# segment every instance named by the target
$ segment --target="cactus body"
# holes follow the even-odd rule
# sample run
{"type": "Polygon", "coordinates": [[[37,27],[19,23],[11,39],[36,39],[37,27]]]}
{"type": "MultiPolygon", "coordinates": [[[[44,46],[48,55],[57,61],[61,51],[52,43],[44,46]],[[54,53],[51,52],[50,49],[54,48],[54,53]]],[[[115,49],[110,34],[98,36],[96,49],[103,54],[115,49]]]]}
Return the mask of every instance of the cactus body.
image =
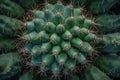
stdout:
{"type": "Polygon", "coordinates": [[[120,62],[120,57],[116,55],[109,55],[105,56],[100,56],[96,62],[96,66],[97,66],[102,70],[109,75],[112,75],[114,77],[119,77],[120,75],[120,67],[119,60],[120,62]]]}
{"type": "Polygon", "coordinates": [[[31,72],[28,72],[26,73],[22,76],[21,77],[19,80],[33,80],[33,76],[31,72]]]}
{"type": "Polygon", "coordinates": [[[15,46],[16,44],[14,40],[10,39],[7,39],[3,38],[5,39],[0,39],[0,50],[5,50],[7,52],[8,51],[12,51],[16,49],[15,46]]]}
{"type": "Polygon", "coordinates": [[[17,54],[19,53],[14,52],[13,53],[9,53],[0,55],[0,62],[1,60],[0,67],[0,79],[5,79],[15,75],[19,72],[21,67],[19,63],[20,63],[20,59],[21,59],[19,55],[17,54]]]}
{"type": "Polygon", "coordinates": [[[80,6],[86,6],[89,2],[90,4],[91,0],[67,0],[72,2],[71,3],[75,6],[79,7],[80,6]]]}
{"type": "Polygon", "coordinates": [[[87,67],[85,69],[85,73],[83,74],[81,79],[84,80],[102,80],[100,79],[107,80],[111,80],[109,77],[97,68],[91,65],[87,65],[87,67]],[[96,74],[95,75],[95,73],[96,73],[96,74]]]}
{"type": "Polygon", "coordinates": [[[103,13],[109,10],[113,5],[119,1],[120,0],[113,1],[115,0],[100,0],[102,1],[98,0],[94,0],[89,6],[90,11],[91,11],[96,14],[103,13]]]}
{"type": "MultiPolygon", "coordinates": [[[[96,20],[89,19],[89,12],[87,17],[86,10],[84,13],[84,8],[79,8],[75,7],[71,4],[67,5],[63,5],[59,0],[57,4],[52,4],[46,3],[44,7],[40,10],[30,10],[30,15],[29,15],[23,18],[28,21],[24,23],[26,28],[25,32],[24,32],[20,38],[20,40],[22,39],[18,45],[15,41],[17,37],[17,41],[18,39],[19,32],[22,28],[23,22],[19,21],[19,20],[4,16],[0,14],[0,47],[1,51],[12,52],[3,54],[0,50],[0,80],[8,79],[8,78],[16,75],[20,70],[22,66],[25,69],[20,72],[23,72],[19,80],[53,80],[55,76],[55,80],[60,80],[65,77],[65,80],[102,80],[100,79],[107,80],[112,80],[107,76],[116,77],[120,77],[120,68],[119,59],[118,55],[120,51],[120,38],[119,33],[112,33],[119,29],[120,29],[119,22],[119,15],[103,15],[94,19],[96,20]],[[16,51],[16,47],[19,48],[23,48],[18,50],[19,52],[24,51],[21,53],[24,59],[22,59],[16,51]],[[19,64],[24,61],[23,65],[19,64]],[[31,13],[33,13],[33,17],[31,17],[31,13]],[[96,54],[100,52],[102,54],[96,54]],[[11,53],[14,51],[16,53],[11,53]],[[24,70],[26,71],[24,75],[24,70]],[[80,71],[82,71],[80,75],[80,71]]],[[[103,13],[109,9],[110,9],[112,5],[116,3],[118,0],[115,1],[111,0],[92,0],[94,1],[88,0],[72,0],[73,3],[77,3],[84,7],[88,8],[95,14],[103,13]],[[108,9],[108,5],[110,5],[109,7],[108,9]]],[[[9,16],[14,17],[21,17],[23,14],[23,10],[13,2],[9,0],[0,0],[0,6],[2,7],[2,11],[9,16]],[[15,12],[13,15],[13,10],[15,12]]],[[[27,9],[36,7],[36,0],[20,0],[20,2],[25,9],[29,12],[27,9]]]]}
{"type": "Polygon", "coordinates": [[[19,20],[15,19],[2,15],[0,15],[0,33],[7,36],[13,36],[17,35],[22,28],[21,26],[24,24],[19,20]],[[12,24],[11,22],[12,20],[12,24]]]}
{"type": "Polygon", "coordinates": [[[37,4],[37,2],[36,4],[37,0],[20,0],[20,2],[24,8],[28,9],[33,8],[35,8],[37,4]]]}
{"type": "Polygon", "coordinates": [[[1,13],[11,17],[15,17],[20,18],[24,15],[24,9],[17,4],[9,0],[5,0],[0,4],[0,8],[1,12],[0,10],[1,13]]]}
{"type": "Polygon", "coordinates": [[[97,16],[96,23],[98,23],[99,24],[98,29],[102,32],[110,32],[115,31],[120,29],[119,22],[120,24],[120,19],[119,18],[120,16],[118,15],[102,15],[98,17],[97,16]]]}
{"type": "MultiPolygon", "coordinates": [[[[32,52],[34,53],[32,60],[32,62],[34,65],[35,66],[39,66],[42,70],[46,71],[50,70],[53,74],[56,70],[59,73],[63,71],[67,71],[73,69],[77,64],[82,63],[86,60],[85,55],[92,51],[92,47],[90,44],[94,39],[94,34],[93,34],[90,32],[89,31],[90,26],[91,28],[92,20],[88,19],[82,19],[82,13],[81,9],[77,8],[73,8],[72,6],[65,6],[61,3],[59,2],[53,5],[51,4],[45,5],[45,8],[41,11],[37,10],[34,12],[35,18],[33,21],[27,22],[27,31],[28,33],[24,35],[23,36],[22,38],[27,42],[35,42],[36,40],[42,41],[39,43],[33,44],[32,52]],[[78,21],[79,19],[81,24],[77,24],[79,23],[78,21]],[[85,37],[88,40],[84,41],[85,37]],[[34,47],[37,45],[36,44],[40,46],[34,47]],[[89,34],[92,34],[92,36],[90,35],[89,37],[89,34]],[[64,66],[65,68],[61,67],[64,66]],[[89,38],[90,36],[90,40],[89,38]],[[48,7],[49,6],[51,7],[48,7]]],[[[24,47],[26,48],[29,46],[27,45],[24,47]]],[[[27,50],[26,52],[31,52],[27,50]]]]}
{"type": "Polygon", "coordinates": [[[111,54],[109,53],[115,54],[120,52],[120,33],[115,33],[111,34],[103,35],[100,40],[100,41],[99,45],[100,43],[99,47],[102,46],[104,46],[100,48],[100,52],[101,51],[106,54],[111,54]]]}

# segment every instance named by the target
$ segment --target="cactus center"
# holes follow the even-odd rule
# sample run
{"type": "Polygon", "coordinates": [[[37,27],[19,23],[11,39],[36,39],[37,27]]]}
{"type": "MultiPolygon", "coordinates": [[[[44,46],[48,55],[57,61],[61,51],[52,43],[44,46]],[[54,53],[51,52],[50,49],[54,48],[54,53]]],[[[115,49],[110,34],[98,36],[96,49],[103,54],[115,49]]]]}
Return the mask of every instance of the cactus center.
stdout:
{"type": "Polygon", "coordinates": [[[84,63],[86,61],[86,57],[93,49],[92,45],[90,44],[93,40],[94,41],[95,34],[90,31],[91,26],[92,27],[91,23],[93,21],[89,19],[84,17],[83,16],[82,10],[79,8],[75,8],[72,6],[71,5],[65,6],[61,3],[60,2],[53,5],[52,4],[48,4],[42,9],[44,10],[38,10],[34,11],[34,17],[33,21],[30,21],[26,22],[26,26],[27,30],[26,31],[22,37],[25,41],[25,47],[24,47],[26,54],[33,54],[31,59],[31,63],[35,66],[36,66],[45,71],[51,70],[53,73],[58,73],[64,71],[68,71],[74,69],[76,66],[77,65],[84,63]]]}

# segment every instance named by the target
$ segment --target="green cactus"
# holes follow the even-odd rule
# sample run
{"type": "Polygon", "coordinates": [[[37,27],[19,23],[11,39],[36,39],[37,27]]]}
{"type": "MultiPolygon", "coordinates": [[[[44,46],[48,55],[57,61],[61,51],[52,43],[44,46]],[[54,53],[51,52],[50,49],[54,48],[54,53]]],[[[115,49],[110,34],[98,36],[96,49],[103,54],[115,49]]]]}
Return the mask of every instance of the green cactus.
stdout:
{"type": "Polygon", "coordinates": [[[100,32],[112,32],[120,29],[120,25],[119,27],[120,23],[119,24],[120,20],[120,18],[119,20],[120,15],[100,15],[102,16],[98,16],[96,20],[96,23],[101,24],[103,25],[99,25],[98,30],[99,28],[100,32]]]}
{"type": "Polygon", "coordinates": [[[0,32],[2,35],[11,36],[12,37],[18,35],[18,34],[22,28],[23,22],[19,20],[12,18],[2,15],[0,15],[0,32]]]}
{"type": "Polygon", "coordinates": [[[20,0],[20,2],[24,8],[28,9],[35,8],[37,4],[37,2],[36,4],[37,0],[20,0]]]}
{"type": "Polygon", "coordinates": [[[0,10],[1,14],[9,15],[7,16],[20,18],[24,15],[25,10],[24,12],[24,9],[14,2],[13,2],[9,0],[3,0],[0,4],[0,8],[1,12],[0,10]]]}
{"type": "MultiPolygon", "coordinates": [[[[107,14],[103,15],[99,15],[99,13],[104,13],[110,9],[118,0],[115,1],[111,0],[105,0],[107,1],[101,0],[92,0],[94,1],[88,0],[71,0],[72,3],[77,5],[68,4],[68,5],[63,3],[59,1],[56,3],[56,1],[51,0],[49,1],[56,4],[47,3],[46,2],[44,6],[40,11],[39,9],[30,11],[30,14],[32,11],[33,16],[27,15],[24,18],[26,22],[23,22],[17,19],[14,19],[0,14],[0,49],[7,52],[1,52],[0,59],[0,80],[8,79],[16,75],[20,76],[16,79],[18,80],[62,80],[103,80],[112,80],[111,76],[119,78],[120,76],[120,71],[119,56],[117,55],[120,51],[120,33],[118,32],[120,28],[119,24],[120,20],[119,19],[119,15],[113,15],[107,14]],[[86,10],[85,12],[83,8],[78,8],[78,3],[80,7],[84,7],[91,12],[98,15],[97,17],[93,15],[96,19],[94,20],[89,17],[91,14],[87,16],[86,10]],[[20,32],[24,26],[26,28],[20,33],[20,32]],[[22,57],[18,54],[21,53],[22,57]],[[30,17],[32,19],[27,19],[30,17]],[[21,73],[23,75],[18,75],[21,73]],[[18,48],[18,53],[17,51],[18,48]],[[20,35],[21,34],[21,38],[20,35]]],[[[31,1],[25,0],[26,1],[20,0],[23,6],[26,10],[33,9],[33,7],[37,6],[36,0],[29,0],[31,1]]],[[[4,0],[2,0],[0,0],[0,4],[3,4],[4,0]]],[[[6,1],[10,2],[9,0],[5,0],[6,1]]],[[[10,12],[9,10],[6,11],[10,12]]],[[[12,13],[8,13],[10,14],[8,16],[12,13]]]]}
{"type": "Polygon", "coordinates": [[[119,66],[120,68],[119,60],[120,62],[120,57],[116,55],[112,54],[111,55],[103,56],[105,55],[100,56],[97,60],[96,62],[96,66],[100,68],[101,70],[109,75],[113,76],[114,77],[119,77],[120,75],[120,70],[119,66]]]}
{"type": "Polygon", "coordinates": [[[92,0],[94,1],[90,3],[92,4],[89,5],[89,10],[93,12],[95,14],[103,13],[107,11],[115,4],[120,0],[100,0],[102,1],[98,0],[92,0]]]}
{"type": "Polygon", "coordinates": [[[112,33],[114,34],[110,34],[104,35],[102,36],[99,42],[99,50],[106,54],[106,53],[109,54],[111,54],[109,53],[115,54],[120,52],[120,33],[112,33]],[[101,46],[100,47],[100,45],[101,45],[101,46]],[[102,46],[104,47],[101,47],[102,46]]]}
{"type": "Polygon", "coordinates": [[[118,1],[119,3],[119,0],[65,0],[63,1],[70,2],[75,6],[80,7],[85,7],[86,6],[89,11],[90,11],[94,14],[102,14],[106,12],[112,8],[118,1]]]}
{"type": "Polygon", "coordinates": [[[19,53],[13,52],[11,53],[9,53],[0,55],[0,79],[6,79],[17,74],[20,70],[21,69],[20,62],[22,60],[18,54],[19,53]]]}
{"type": "Polygon", "coordinates": [[[101,71],[97,68],[91,65],[87,65],[85,68],[84,73],[82,76],[81,80],[113,80],[109,78],[105,73],[101,71]]]}
{"type": "Polygon", "coordinates": [[[13,51],[17,48],[15,47],[16,45],[15,41],[11,39],[1,38],[0,39],[0,50],[11,51],[13,51]],[[8,44],[8,42],[9,42],[9,43],[8,44]]]}
{"type": "MultiPolygon", "coordinates": [[[[99,44],[104,44],[102,45],[97,45],[101,47],[108,45],[107,47],[99,51],[110,53],[115,53],[119,52],[119,45],[117,48],[118,50],[106,51],[109,50],[109,47],[114,48],[114,46],[111,46],[113,40],[111,40],[112,39],[118,40],[119,38],[119,33],[113,34],[110,36],[114,36],[110,39],[109,43],[108,41],[107,35],[103,36],[104,35],[98,36],[94,33],[93,33],[91,29],[92,25],[97,24],[99,30],[105,31],[106,30],[112,31],[117,29],[120,27],[116,24],[120,21],[119,20],[114,23],[115,25],[109,26],[109,23],[110,23],[115,20],[114,19],[113,16],[101,16],[96,19],[96,23],[90,19],[88,18],[82,17],[83,13],[81,9],[77,8],[75,8],[72,6],[71,5],[65,6],[60,2],[57,3],[53,5],[51,4],[44,5],[46,6],[41,11],[39,10],[34,11],[34,18],[32,21],[28,21],[26,24],[27,29],[26,33],[22,36],[22,39],[26,41],[26,44],[24,49],[26,50],[26,53],[31,53],[32,55],[31,63],[35,66],[40,67],[41,70],[45,72],[50,71],[54,74],[52,75],[57,75],[62,72],[67,73],[72,70],[75,69],[76,65],[82,64],[83,63],[87,61],[87,57],[86,56],[95,51],[94,47],[91,44],[91,42],[94,42],[96,45],[95,40],[98,40],[99,44]],[[106,22],[101,20],[106,17],[110,20],[108,23],[104,23],[106,22]],[[103,26],[106,26],[111,29],[105,29],[107,28],[103,26]],[[113,28],[112,27],[116,25],[113,30],[113,28]],[[107,43],[105,41],[106,39],[107,43]]],[[[103,76],[104,76],[105,80],[111,79],[110,78],[104,75],[100,75],[103,76]]],[[[94,74],[92,74],[95,80],[99,79],[99,77],[94,77],[94,74]]],[[[99,73],[101,74],[103,73],[98,71],[99,73]]],[[[116,43],[112,44],[115,45],[115,44],[116,43]]]]}
{"type": "Polygon", "coordinates": [[[30,72],[28,72],[24,74],[19,80],[33,80],[33,74],[30,72]]]}
{"type": "MultiPolygon", "coordinates": [[[[91,2],[91,0],[67,0],[70,1],[71,1],[71,3],[78,7],[78,6],[81,7],[79,6],[84,6],[89,5],[87,4],[91,2]]],[[[95,0],[92,0],[93,1],[95,0]]]]}
{"type": "MultiPolygon", "coordinates": [[[[54,5],[50,4],[46,5],[43,11],[36,10],[34,13],[35,18],[33,19],[35,20],[26,23],[27,25],[25,26],[29,29],[27,29],[27,33],[22,36],[22,40],[23,38],[28,44],[29,42],[33,43],[32,54],[33,52],[32,61],[31,63],[35,66],[38,66],[45,71],[49,71],[48,70],[52,71],[53,75],[56,72],[60,73],[61,72],[66,70],[72,70],[77,64],[82,63],[86,60],[86,55],[93,51],[93,46],[89,43],[92,42],[95,40],[95,34],[90,31],[89,27],[91,27],[93,21],[92,20],[83,18],[83,22],[82,20],[80,25],[78,22],[79,19],[80,21],[82,17],[81,13],[82,13],[81,9],[77,8],[73,8],[72,6],[65,6],[61,3],[58,3],[54,5]],[[38,61],[38,58],[40,58],[42,59],[38,61]],[[40,15],[43,14],[44,14],[44,16],[40,15]],[[49,7],[47,6],[51,6],[51,8],[49,7]],[[78,18],[79,16],[80,18],[80,19],[78,18]],[[77,23],[77,27],[76,25],[77,23]]],[[[27,51],[28,52],[28,48],[26,47],[30,47],[27,45],[24,47],[27,48],[27,51]]],[[[32,48],[30,48],[29,53],[31,49],[32,48]]]]}

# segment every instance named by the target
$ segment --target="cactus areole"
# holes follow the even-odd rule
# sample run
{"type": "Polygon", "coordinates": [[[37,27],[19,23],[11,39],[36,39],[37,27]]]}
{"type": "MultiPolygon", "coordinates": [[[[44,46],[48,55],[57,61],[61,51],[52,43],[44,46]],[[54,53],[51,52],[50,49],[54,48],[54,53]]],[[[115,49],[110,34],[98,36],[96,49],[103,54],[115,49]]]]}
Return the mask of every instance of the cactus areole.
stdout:
{"type": "Polygon", "coordinates": [[[22,37],[23,40],[24,38],[25,44],[24,49],[27,54],[30,55],[32,54],[31,62],[33,66],[37,66],[38,67],[43,71],[50,71],[53,73],[61,73],[61,72],[74,70],[76,66],[83,63],[87,60],[86,58],[88,54],[93,52],[94,50],[92,45],[91,44],[95,39],[96,37],[94,33],[93,33],[91,29],[93,22],[92,20],[84,17],[83,15],[83,11],[79,8],[75,8],[71,5],[64,6],[61,2],[59,2],[55,4],[48,4],[41,10],[35,10],[34,13],[34,19],[31,21],[26,22],[26,26],[27,30],[22,37]]]}

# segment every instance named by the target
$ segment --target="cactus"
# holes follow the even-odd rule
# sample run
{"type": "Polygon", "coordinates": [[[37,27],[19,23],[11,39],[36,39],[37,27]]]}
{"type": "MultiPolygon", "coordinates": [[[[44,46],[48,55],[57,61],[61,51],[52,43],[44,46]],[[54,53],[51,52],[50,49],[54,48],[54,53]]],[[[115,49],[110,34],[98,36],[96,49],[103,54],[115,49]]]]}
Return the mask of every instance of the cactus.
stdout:
{"type": "Polygon", "coordinates": [[[24,8],[28,9],[35,8],[37,4],[37,2],[36,4],[37,0],[20,0],[20,2],[24,8]]]}
{"type": "MultiPolygon", "coordinates": [[[[0,80],[4,80],[16,75],[20,76],[16,79],[18,80],[62,80],[98,80],[112,80],[111,76],[112,77],[120,77],[120,71],[119,56],[117,55],[120,51],[120,33],[116,30],[120,29],[119,24],[120,20],[119,19],[119,15],[113,15],[107,14],[103,15],[99,15],[99,13],[103,13],[109,10],[117,1],[117,0],[113,2],[113,0],[109,1],[87,0],[80,0],[82,1],[76,0],[79,4],[79,6],[86,7],[86,10],[91,10],[92,14],[96,14],[99,16],[95,16],[95,20],[91,19],[84,10],[84,8],[78,8],[76,4],[75,6],[70,3],[69,5],[65,5],[59,1],[58,2],[49,0],[56,4],[45,3],[45,5],[41,10],[37,9],[30,11],[33,15],[32,17],[28,15],[31,19],[25,16],[24,19],[29,21],[23,22],[17,19],[15,19],[1,15],[0,16],[0,49],[6,52],[1,52],[0,59],[1,63],[0,64],[0,80]],[[21,31],[24,26],[26,29],[20,33],[20,29],[21,31]],[[17,51],[18,44],[19,42],[20,46],[17,51]],[[96,7],[95,5],[99,3],[97,2],[101,3],[96,7]],[[21,53],[22,57],[18,54],[21,53]],[[19,38],[16,42],[15,40],[19,38]],[[103,5],[104,6],[99,6],[99,5],[103,5]],[[18,74],[22,73],[22,75],[18,74]],[[19,32],[21,35],[20,37],[19,32]],[[109,9],[108,7],[109,4],[109,9]]],[[[27,9],[32,9],[38,4],[30,2],[35,0],[25,1],[21,0],[22,6],[27,9]]],[[[0,4],[4,2],[4,0],[0,0],[0,4]]],[[[73,2],[75,2],[75,0],[70,1],[73,2]]]]}
{"type": "MultiPolygon", "coordinates": [[[[90,3],[91,2],[91,0],[68,0],[68,1],[71,1],[71,3],[78,7],[78,6],[84,6],[84,7],[89,4],[88,3],[90,3]]],[[[67,0],[66,0],[67,1],[67,0]]]]}
{"type": "Polygon", "coordinates": [[[96,23],[101,24],[103,25],[99,25],[98,30],[99,28],[100,32],[112,32],[120,29],[119,23],[120,21],[119,16],[120,18],[120,15],[101,15],[103,16],[98,16],[96,20],[96,23]]]}
{"type": "Polygon", "coordinates": [[[97,68],[91,65],[87,65],[89,66],[86,66],[84,70],[84,74],[82,76],[81,80],[103,80],[101,79],[106,80],[113,80],[109,78],[105,73],[101,71],[97,68]]]}
{"type": "Polygon", "coordinates": [[[63,1],[70,2],[75,6],[80,7],[82,7],[80,6],[85,7],[85,5],[88,9],[90,11],[94,14],[102,14],[108,11],[118,2],[120,1],[118,0],[65,0],[63,1]]]}
{"type": "Polygon", "coordinates": [[[0,15],[0,32],[2,35],[11,36],[11,37],[14,36],[18,35],[18,34],[22,28],[23,22],[17,19],[12,18],[2,15],[0,15]],[[11,22],[12,20],[12,24],[11,22]]]}
{"type": "Polygon", "coordinates": [[[120,52],[120,33],[114,33],[112,34],[102,35],[102,36],[99,42],[99,50],[106,54],[112,54],[110,53],[115,54],[120,52]],[[102,46],[104,47],[101,47],[102,46]]]}
{"type": "Polygon", "coordinates": [[[9,53],[0,55],[0,62],[1,60],[0,65],[0,79],[6,79],[17,74],[20,70],[21,68],[20,63],[21,59],[19,55],[17,54],[19,53],[13,52],[11,53],[9,53]]]}
{"type": "Polygon", "coordinates": [[[103,71],[109,75],[113,76],[114,77],[119,77],[120,75],[120,70],[119,66],[120,68],[119,60],[120,62],[120,57],[116,55],[112,54],[110,55],[105,56],[103,55],[101,56],[97,59],[96,64],[97,68],[98,67],[103,71]]]}
{"type": "Polygon", "coordinates": [[[33,80],[33,74],[30,72],[28,72],[24,74],[19,80],[33,80]]]}
{"type": "Polygon", "coordinates": [[[10,51],[14,51],[16,49],[15,45],[16,45],[15,41],[11,39],[9,39],[3,38],[5,39],[1,38],[3,39],[0,38],[0,50],[10,51]],[[8,44],[8,42],[9,42],[9,43],[8,44]]]}
{"type": "Polygon", "coordinates": [[[21,18],[23,16],[25,11],[24,10],[24,9],[17,4],[9,0],[5,0],[1,2],[0,7],[0,11],[1,9],[0,13],[3,14],[7,15],[7,16],[21,18]]]}
{"type": "Polygon", "coordinates": [[[92,1],[90,5],[89,3],[89,10],[93,12],[95,14],[103,13],[107,11],[115,4],[120,0],[100,0],[102,1],[98,0],[94,0],[93,3],[92,1]]]}
{"type": "MultiPolygon", "coordinates": [[[[50,4],[46,5],[43,11],[36,10],[34,13],[35,18],[33,20],[26,23],[27,30],[25,34],[21,37],[28,43],[31,42],[33,47],[33,48],[28,51],[30,52],[31,50],[31,54],[33,54],[31,62],[34,66],[39,66],[43,71],[47,71],[50,70],[53,74],[57,72],[58,73],[62,73],[60,72],[71,70],[75,68],[75,66],[79,64],[80,63],[84,63],[82,62],[86,61],[86,55],[93,51],[93,48],[91,44],[89,43],[94,41],[96,35],[95,34],[91,32],[89,28],[91,27],[93,21],[87,18],[83,18],[81,14],[82,14],[82,10],[81,10],[78,8],[74,8],[71,6],[65,6],[61,3],[58,3],[54,5],[50,4]],[[83,19],[79,25],[79,21],[82,19],[83,19]],[[42,59],[38,61],[39,58],[41,58],[42,59]],[[42,15],[40,14],[44,14],[44,16],[42,15]],[[49,7],[50,5],[51,7],[51,8],[49,7]]],[[[25,45],[25,48],[28,47],[29,43],[28,45],[25,45]]],[[[56,73],[55,75],[57,75],[56,73]]]]}
{"type": "MultiPolygon", "coordinates": [[[[118,29],[119,27],[116,23],[118,22],[116,21],[114,26],[118,26],[113,28],[109,26],[110,22],[114,21],[114,16],[104,16],[106,17],[101,16],[96,19],[96,23],[90,19],[88,18],[83,17],[83,12],[81,9],[77,8],[75,8],[72,6],[71,5],[65,6],[60,2],[57,3],[53,5],[51,4],[44,5],[46,6],[40,11],[41,10],[36,10],[33,12],[34,16],[34,19],[31,21],[26,22],[26,25],[27,31],[23,34],[22,39],[25,40],[26,43],[24,49],[26,52],[27,53],[32,53],[31,62],[32,65],[40,68],[41,70],[42,71],[46,73],[49,71],[55,76],[60,74],[63,73],[68,73],[69,75],[69,71],[76,69],[76,65],[82,64],[87,61],[87,57],[86,56],[95,51],[95,50],[91,42],[94,42],[96,45],[95,40],[98,40],[99,43],[105,43],[105,44],[100,46],[101,48],[107,44],[107,45],[112,44],[112,39],[108,44],[104,42],[107,38],[107,35],[103,36],[104,35],[98,36],[89,28],[93,27],[91,26],[97,23],[98,29],[103,31],[106,32],[108,32],[104,30],[108,30],[108,29],[104,28],[102,28],[101,25],[101,23],[103,27],[108,25],[110,29],[109,30],[111,31],[118,29]],[[105,25],[105,20],[103,23],[102,21],[104,17],[109,18],[108,24],[107,22],[105,25]]],[[[102,71],[98,71],[98,75],[104,76],[105,80],[112,80],[106,75],[102,75],[102,71]]],[[[112,38],[113,40],[116,35],[116,41],[118,38],[117,33],[111,36],[115,36],[110,38],[112,38]]],[[[104,51],[100,50],[101,51],[103,52],[109,50],[109,45],[104,51]]],[[[95,80],[100,79],[99,77],[94,77],[94,74],[92,74],[95,80]]],[[[115,48],[114,53],[118,52],[119,52],[119,50],[117,51],[115,48]]],[[[109,53],[113,53],[112,51],[107,52],[109,53]]],[[[112,49],[115,46],[111,46],[112,49]]],[[[96,69],[97,70],[98,69],[94,68],[92,69],[96,69]]]]}

